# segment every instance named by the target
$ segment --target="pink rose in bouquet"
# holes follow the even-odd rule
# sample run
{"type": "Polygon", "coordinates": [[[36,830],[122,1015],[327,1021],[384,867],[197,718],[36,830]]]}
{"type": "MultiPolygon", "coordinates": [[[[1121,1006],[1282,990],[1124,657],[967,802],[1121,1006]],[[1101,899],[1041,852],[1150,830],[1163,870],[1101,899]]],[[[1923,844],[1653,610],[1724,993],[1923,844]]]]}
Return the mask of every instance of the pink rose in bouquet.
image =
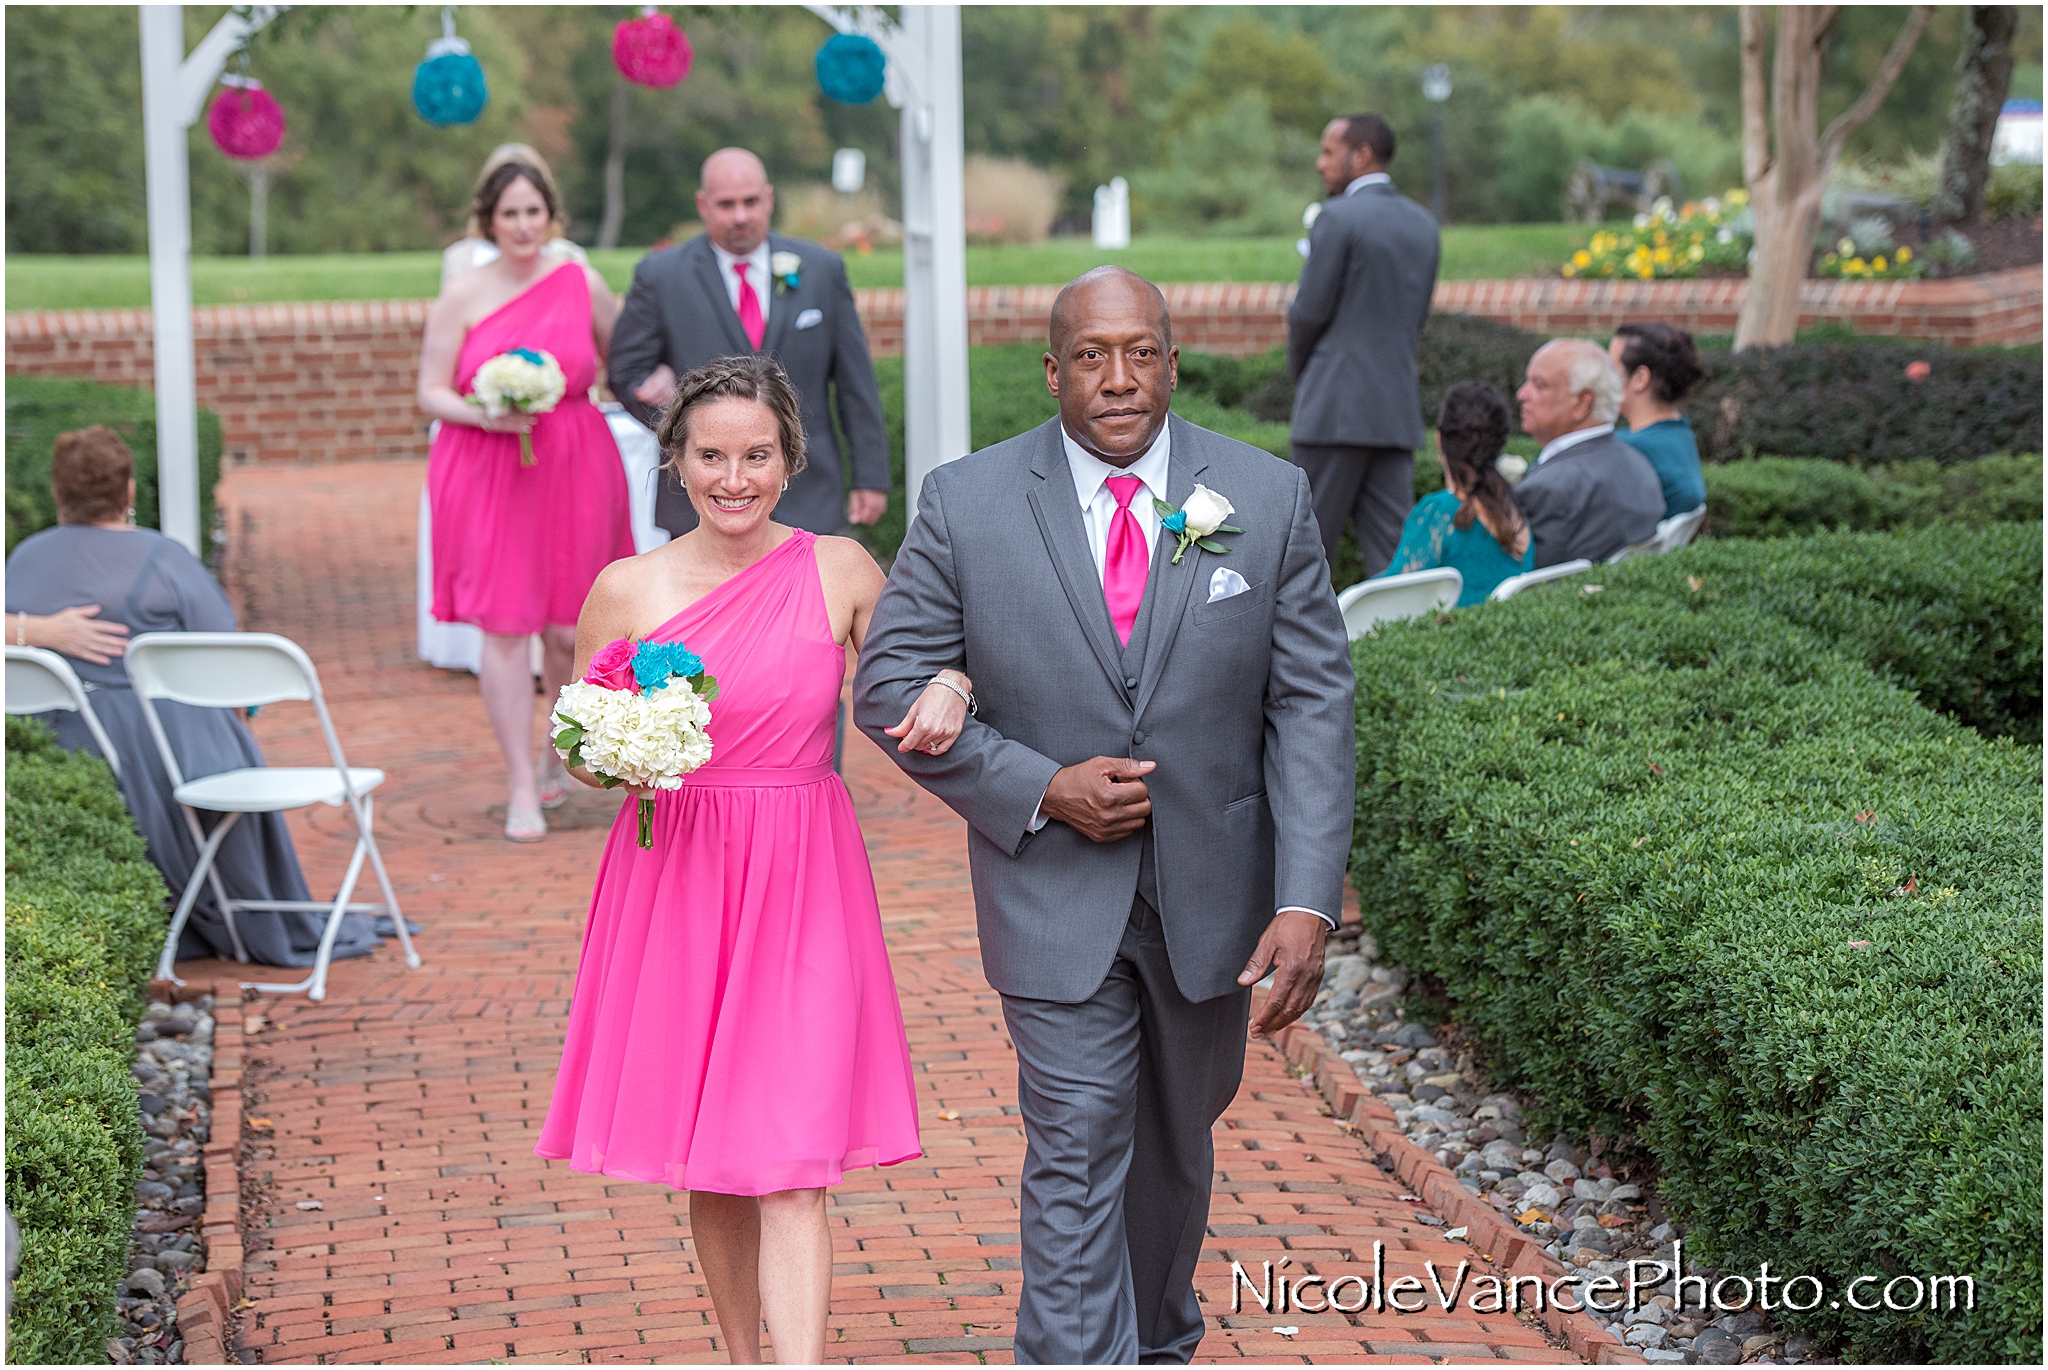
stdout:
{"type": "Polygon", "coordinates": [[[633,642],[621,639],[614,641],[599,649],[594,655],[584,678],[585,682],[608,690],[629,691],[637,689],[632,666],[636,646],[633,642]]]}

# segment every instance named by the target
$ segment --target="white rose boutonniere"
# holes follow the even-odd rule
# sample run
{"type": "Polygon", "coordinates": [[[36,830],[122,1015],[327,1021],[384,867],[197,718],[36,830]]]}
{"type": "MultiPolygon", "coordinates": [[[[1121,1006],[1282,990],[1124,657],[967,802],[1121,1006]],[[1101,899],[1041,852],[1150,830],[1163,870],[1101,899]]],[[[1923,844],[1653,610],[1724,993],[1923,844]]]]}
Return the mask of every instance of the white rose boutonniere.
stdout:
{"type": "Polygon", "coordinates": [[[1215,533],[1239,533],[1244,530],[1222,522],[1234,512],[1234,507],[1223,495],[1198,483],[1183,505],[1177,509],[1166,501],[1154,499],[1154,508],[1161,518],[1161,526],[1176,536],[1178,543],[1171,562],[1177,565],[1190,545],[1217,554],[1226,554],[1230,549],[1212,539],[1215,533]]]}
{"type": "Polygon", "coordinates": [[[777,293],[795,289],[800,285],[801,258],[796,253],[784,251],[770,254],[770,274],[775,280],[777,293]]]}

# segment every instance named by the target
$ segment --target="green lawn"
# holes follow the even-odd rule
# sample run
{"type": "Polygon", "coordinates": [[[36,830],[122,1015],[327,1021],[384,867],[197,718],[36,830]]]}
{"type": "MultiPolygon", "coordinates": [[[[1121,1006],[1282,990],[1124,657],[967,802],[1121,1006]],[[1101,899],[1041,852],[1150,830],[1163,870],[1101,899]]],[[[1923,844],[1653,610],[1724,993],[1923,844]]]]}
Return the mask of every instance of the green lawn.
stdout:
{"type": "MultiPolygon", "coordinates": [[[[1059,239],[1031,247],[969,247],[967,275],[972,285],[1058,284],[1106,261],[1116,261],[1156,281],[1292,281],[1301,265],[1291,239],[1208,239],[1141,237],[1123,252],[1100,252],[1084,239],[1059,239]]],[[[194,258],[193,293],[196,304],[423,298],[438,290],[439,253],[420,252],[352,255],[194,258]]],[[[7,255],[6,309],[148,307],[149,279],[146,256],[7,255]]],[[[1442,279],[1486,279],[1553,270],[1588,234],[1584,226],[1556,224],[1449,227],[1443,234],[1442,279]]],[[[901,252],[879,251],[869,256],[848,256],[849,275],[856,288],[901,286],[901,252]]],[[[614,289],[624,288],[643,249],[619,249],[591,254],[614,289]]]]}

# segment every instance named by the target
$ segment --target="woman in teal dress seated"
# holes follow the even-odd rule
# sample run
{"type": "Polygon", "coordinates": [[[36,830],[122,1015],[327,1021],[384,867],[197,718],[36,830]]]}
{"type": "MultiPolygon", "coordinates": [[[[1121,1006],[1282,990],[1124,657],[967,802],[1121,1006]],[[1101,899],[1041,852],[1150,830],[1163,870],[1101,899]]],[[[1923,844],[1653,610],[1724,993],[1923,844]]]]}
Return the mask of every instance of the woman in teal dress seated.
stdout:
{"type": "Polygon", "coordinates": [[[1641,452],[1658,474],[1664,490],[1667,518],[1690,511],[1706,503],[1706,492],[1693,428],[1678,406],[1705,375],[1690,334],[1662,322],[1626,323],[1617,328],[1608,350],[1623,372],[1624,390],[1616,436],[1641,452]]]}
{"type": "Polygon", "coordinates": [[[1490,385],[1463,381],[1448,388],[1439,413],[1437,445],[1447,487],[1420,500],[1407,516],[1401,539],[1383,576],[1450,566],[1464,577],[1458,607],[1482,602],[1503,580],[1533,569],[1533,542],[1509,482],[1496,465],[1511,430],[1511,412],[1505,399],[1490,385]]]}

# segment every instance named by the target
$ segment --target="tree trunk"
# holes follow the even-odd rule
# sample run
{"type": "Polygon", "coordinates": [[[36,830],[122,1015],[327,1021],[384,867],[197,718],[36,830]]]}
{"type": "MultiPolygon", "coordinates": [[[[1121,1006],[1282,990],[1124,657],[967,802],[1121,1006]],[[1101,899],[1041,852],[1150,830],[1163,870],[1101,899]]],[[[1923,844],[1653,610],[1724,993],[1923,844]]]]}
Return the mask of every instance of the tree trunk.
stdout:
{"type": "Polygon", "coordinates": [[[1854,104],[1822,131],[1817,123],[1823,61],[1841,6],[1779,6],[1766,105],[1765,62],[1767,7],[1743,6],[1740,15],[1744,172],[1755,222],[1755,249],[1736,336],[1736,348],[1782,345],[1793,341],[1798,323],[1800,287],[1806,277],[1828,178],[1848,137],[1872,115],[1890,89],[1924,29],[1931,6],[1914,6],[1868,86],[1854,104]]]}
{"type": "Polygon", "coordinates": [[[256,162],[249,166],[247,176],[251,197],[249,252],[250,258],[264,258],[267,254],[267,204],[270,181],[270,168],[267,162],[256,162]]]}
{"type": "Polygon", "coordinates": [[[2014,6],[1972,6],[1957,69],[1956,87],[1950,110],[1934,216],[1939,223],[1973,223],[1981,217],[1990,168],[1990,154],[1997,119],[2009,89],[2014,63],[2012,44],[2018,25],[2019,10],[2014,6]]]}
{"type": "Polygon", "coordinates": [[[628,88],[623,76],[616,80],[611,103],[609,142],[604,168],[604,208],[596,246],[602,250],[617,247],[625,215],[624,166],[630,133],[628,88]]]}

